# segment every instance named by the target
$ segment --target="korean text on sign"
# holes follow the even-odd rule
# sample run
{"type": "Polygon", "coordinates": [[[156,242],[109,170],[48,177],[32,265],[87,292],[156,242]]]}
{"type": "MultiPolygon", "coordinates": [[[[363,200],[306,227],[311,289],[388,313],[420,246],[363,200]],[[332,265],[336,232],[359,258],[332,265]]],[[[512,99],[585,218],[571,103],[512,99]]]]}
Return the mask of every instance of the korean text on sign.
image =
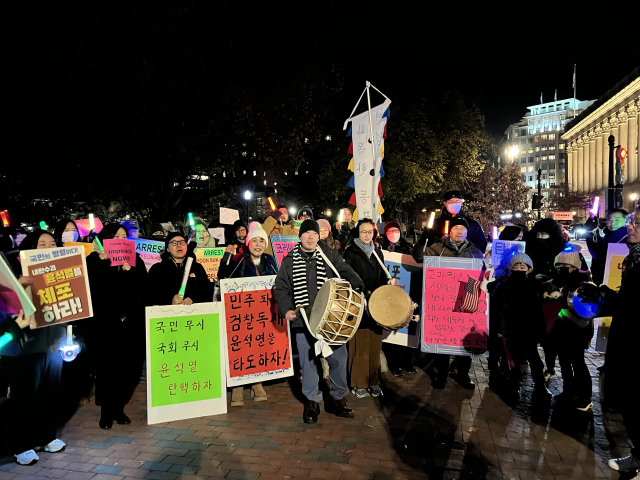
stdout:
{"type": "Polygon", "coordinates": [[[231,378],[242,376],[291,368],[291,361],[289,348],[288,327],[283,317],[278,314],[273,298],[272,290],[255,290],[251,291],[224,294],[229,370],[231,378]]]}
{"type": "Polygon", "coordinates": [[[196,315],[150,319],[149,346],[150,355],[151,393],[153,407],[220,398],[221,394],[221,376],[220,353],[219,314],[196,315]]]}
{"type": "Polygon", "coordinates": [[[474,270],[439,268],[425,268],[424,284],[423,325],[423,342],[427,344],[484,349],[487,344],[487,303],[484,291],[479,288],[482,271],[474,270]]]}

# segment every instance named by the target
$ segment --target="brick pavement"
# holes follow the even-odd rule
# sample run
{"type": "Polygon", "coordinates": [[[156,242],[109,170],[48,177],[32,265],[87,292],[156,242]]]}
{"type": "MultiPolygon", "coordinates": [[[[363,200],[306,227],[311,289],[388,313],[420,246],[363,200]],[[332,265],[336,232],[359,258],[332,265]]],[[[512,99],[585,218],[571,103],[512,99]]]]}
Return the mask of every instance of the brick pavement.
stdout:
{"type": "MultiPolygon", "coordinates": [[[[628,454],[629,448],[620,416],[602,412],[598,400],[597,366],[602,363],[602,356],[591,351],[588,357],[594,383],[594,414],[578,415],[532,402],[530,377],[526,379],[522,401],[510,406],[487,387],[488,374],[486,360],[474,359],[472,370],[479,388],[471,392],[465,391],[450,380],[445,390],[433,390],[424,372],[399,378],[383,373],[385,395],[379,399],[349,397],[349,405],[356,409],[356,419],[342,419],[322,412],[317,425],[306,425],[301,421],[302,407],[288,383],[283,381],[265,386],[269,402],[255,403],[245,395],[245,407],[230,408],[229,414],[147,426],[145,421],[146,403],[144,382],[139,386],[133,400],[126,410],[133,420],[132,425],[115,425],[109,432],[98,429],[99,409],[92,404],[83,405],[66,425],[60,437],[69,445],[64,452],[55,454],[40,453],[40,461],[34,466],[17,466],[8,455],[0,458],[0,480],[20,480],[49,478],[107,480],[134,478],[191,480],[217,478],[256,480],[317,478],[336,479],[562,479],[623,479],[605,465],[609,457],[628,454]]],[[[559,393],[560,379],[553,377],[549,388],[555,393],[559,393]]]]}

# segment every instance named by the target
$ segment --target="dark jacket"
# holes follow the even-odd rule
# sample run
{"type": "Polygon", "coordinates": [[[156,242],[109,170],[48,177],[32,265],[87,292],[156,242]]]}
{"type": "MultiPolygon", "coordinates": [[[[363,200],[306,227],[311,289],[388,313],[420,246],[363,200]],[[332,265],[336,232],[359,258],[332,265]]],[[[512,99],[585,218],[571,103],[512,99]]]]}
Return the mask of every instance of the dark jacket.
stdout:
{"type": "Polygon", "coordinates": [[[379,239],[380,245],[382,249],[391,252],[411,255],[413,251],[412,247],[402,236],[399,241],[393,244],[389,241],[386,235],[382,235],[379,239]]]}
{"type": "MultiPolygon", "coordinates": [[[[445,231],[446,221],[450,221],[455,217],[444,208],[441,215],[434,223],[433,229],[425,229],[414,249],[414,255],[417,250],[421,254],[425,245],[430,246],[441,239],[445,236],[445,231]]],[[[467,238],[472,244],[484,254],[487,246],[487,240],[482,228],[478,222],[470,218],[462,210],[455,216],[465,219],[469,226],[467,238]]],[[[416,261],[421,262],[415,256],[416,261]]]]}
{"type": "Polygon", "coordinates": [[[232,256],[231,260],[229,260],[230,253],[225,253],[220,264],[218,272],[218,279],[233,278],[239,278],[269,275],[276,275],[279,271],[274,257],[266,253],[261,254],[260,264],[256,267],[252,260],[250,252],[246,251],[232,256]],[[227,265],[227,261],[229,261],[229,265],[227,265]]]}
{"type": "MultiPolygon", "coordinates": [[[[483,255],[481,251],[470,243],[467,239],[459,248],[456,248],[447,237],[444,241],[440,241],[425,249],[424,256],[438,256],[449,257],[472,258],[482,259],[483,255]]],[[[420,262],[423,263],[423,258],[420,258],[420,262]]]]}
{"type": "Polygon", "coordinates": [[[587,246],[592,256],[591,271],[594,281],[597,285],[601,285],[604,281],[604,276],[608,246],[611,243],[625,243],[627,236],[627,227],[624,226],[612,232],[606,228],[604,237],[600,237],[595,229],[594,234],[587,237],[586,240],[587,246]]]}
{"type": "Polygon", "coordinates": [[[339,242],[343,250],[352,242],[353,238],[351,233],[351,229],[355,225],[354,223],[351,227],[347,222],[343,222],[340,230],[336,230],[335,225],[332,225],[332,230],[333,238],[339,242]]]}
{"type": "MultiPolygon", "coordinates": [[[[171,305],[173,297],[180,292],[186,259],[186,256],[182,263],[176,264],[170,255],[166,254],[161,262],[153,265],[149,271],[149,305],[171,305]]],[[[189,298],[195,303],[204,303],[213,301],[213,293],[214,283],[209,281],[208,276],[203,266],[196,262],[194,257],[185,291],[184,298],[189,298]]]]}
{"type": "MultiPolygon", "coordinates": [[[[293,290],[293,251],[292,249],[283,260],[275,282],[275,297],[278,307],[280,313],[284,316],[286,312],[295,309],[293,290]]],[[[365,286],[362,280],[357,274],[343,259],[337,251],[330,248],[321,241],[318,244],[324,254],[336,269],[342,278],[350,282],[352,289],[361,289],[365,286]]],[[[306,281],[310,305],[312,306],[317,294],[316,271],[316,260],[315,255],[305,259],[307,267],[306,270],[306,281]]],[[[307,330],[300,314],[291,324],[292,331],[303,332],[307,330]]],[[[331,267],[325,265],[327,279],[337,278],[331,267]]]]}
{"type": "Polygon", "coordinates": [[[493,323],[498,333],[511,340],[520,341],[524,340],[537,343],[543,339],[546,332],[546,325],[543,314],[542,303],[537,293],[538,288],[534,276],[529,276],[522,279],[510,276],[497,288],[490,311],[494,314],[493,323]]]}
{"type": "MultiPolygon", "coordinates": [[[[365,298],[368,300],[372,293],[379,287],[387,284],[387,278],[386,274],[374,256],[367,258],[364,252],[354,243],[348,246],[343,255],[344,260],[358,275],[362,280],[364,284],[364,290],[365,298]]],[[[384,264],[384,258],[380,247],[376,246],[375,251],[379,258],[384,264]]]]}

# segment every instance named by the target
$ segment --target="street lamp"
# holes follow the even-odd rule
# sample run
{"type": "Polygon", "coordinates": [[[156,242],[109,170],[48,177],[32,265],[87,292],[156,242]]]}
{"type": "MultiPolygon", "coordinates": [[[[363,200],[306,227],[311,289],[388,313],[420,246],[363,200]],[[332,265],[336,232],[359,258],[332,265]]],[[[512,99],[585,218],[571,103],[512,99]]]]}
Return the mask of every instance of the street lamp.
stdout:
{"type": "Polygon", "coordinates": [[[289,211],[292,216],[296,214],[297,213],[297,209],[296,208],[292,206],[293,207],[290,207],[289,211]]]}
{"type": "Polygon", "coordinates": [[[249,222],[249,202],[251,199],[252,195],[250,191],[248,190],[247,189],[244,193],[244,198],[246,202],[246,207],[247,225],[249,222]]]}
{"type": "Polygon", "coordinates": [[[331,215],[331,210],[327,210],[326,212],[326,216],[330,217],[331,215]]]}

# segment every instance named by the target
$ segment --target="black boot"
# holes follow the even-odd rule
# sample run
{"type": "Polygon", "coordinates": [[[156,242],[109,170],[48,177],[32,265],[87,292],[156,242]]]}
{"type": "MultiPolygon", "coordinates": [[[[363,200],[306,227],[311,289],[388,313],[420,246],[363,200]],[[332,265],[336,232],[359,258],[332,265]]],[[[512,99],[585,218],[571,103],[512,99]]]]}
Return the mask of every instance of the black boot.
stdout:
{"type": "Polygon", "coordinates": [[[317,402],[307,400],[304,404],[303,419],[304,423],[309,424],[315,423],[317,422],[320,411],[319,403],[317,402]]]}
{"type": "Polygon", "coordinates": [[[113,419],[119,424],[129,424],[131,423],[131,419],[125,414],[123,410],[122,410],[118,413],[113,415],[113,419]]]}
{"type": "Polygon", "coordinates": [[[353,409],[348,408],[345,397],[339,400],[335,400],[325,403],[325,407],[326,411],[340,417],[349,418],[354,418],[355,414],[353,409]]]}

